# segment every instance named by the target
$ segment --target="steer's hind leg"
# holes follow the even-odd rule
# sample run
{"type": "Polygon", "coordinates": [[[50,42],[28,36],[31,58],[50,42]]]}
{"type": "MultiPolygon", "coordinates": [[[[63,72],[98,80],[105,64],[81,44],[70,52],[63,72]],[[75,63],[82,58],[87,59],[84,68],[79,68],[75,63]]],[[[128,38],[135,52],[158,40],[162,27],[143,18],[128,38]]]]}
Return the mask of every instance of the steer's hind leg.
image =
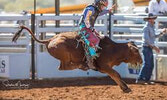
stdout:
{"type": "Polygon", "coordinates": [[[123,91],[123,92],[127,93],[131,91],[130,87],[129,89],[128,86],[126,84],[121,78],[118,72],[117,72],[113,69],[109,67],[102,67],[98,69],[99,71],[107,74],[118,84],[123,91]]]}

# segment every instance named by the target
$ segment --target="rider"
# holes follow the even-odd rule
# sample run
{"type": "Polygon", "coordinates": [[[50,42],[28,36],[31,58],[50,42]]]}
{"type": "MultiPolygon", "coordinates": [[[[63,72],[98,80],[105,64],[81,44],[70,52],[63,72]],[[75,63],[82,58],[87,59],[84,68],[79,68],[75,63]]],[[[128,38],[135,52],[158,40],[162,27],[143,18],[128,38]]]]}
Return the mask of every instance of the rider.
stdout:
{"type": "Polygon", "coordinates": [[[84,10],[82,16],[81,16],[79,24],[80,28],[80,33],[78,33],[85,37],[84,40],[88,46],[88,50],[90,57],[87,58],[87,61],[89,68],[94,69],[96,68],[93,65],[93,59],[98,56],[96,53],[97,48],[101,48],[98,45],[100,41],[99,36],[99,35],[95,29],[94,30],[94,25],[97,18],[99,16],[103,15],[112,11],[112,9],[116,6],[114,5],[109,9],[108,10],[106,9],[108,5],[108,0],[95,0],[93,4],[92,5],[88,5],[84,10]]]}

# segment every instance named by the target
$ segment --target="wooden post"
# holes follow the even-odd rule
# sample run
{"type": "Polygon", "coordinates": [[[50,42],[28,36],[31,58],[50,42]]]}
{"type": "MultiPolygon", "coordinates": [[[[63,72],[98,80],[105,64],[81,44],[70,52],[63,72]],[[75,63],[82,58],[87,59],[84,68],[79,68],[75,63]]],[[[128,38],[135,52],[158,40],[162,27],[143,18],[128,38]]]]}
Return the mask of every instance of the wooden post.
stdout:
{"type": "MultiPolygon", "coordinates": [[[[31,70],[32,76],[31,77],[34,81],[35,77],[35,40],[34,42],[33,38],[31,38],[31,70]]],[[[32,32],[35,33],[35,14],[31,14],[31,25],[32,23],[31,28],[32,32]]]]}
{"type": "MultiPolygon", "coordinates": [[[[113,20],[112,22],[111,19],[112,13],[109,13],[109,36],[112,40],[113,38],[113,34],[112,29],[114,22],[113,24],[113,20]]],[[[117,4],[117,0],[113,0],[112,5],[115,4],[117,4]]],[[[117,13],[115,12],[118,10],[114,9],[113,13],[117,13]]]]}
{"type": "MultiPolygon", "coordinates": [[[[34,42],[33,38],[31,38],[31,70],[32,76],[31,77],[33,81],[35,78],[35,40],[34,42]]],[[[36,0],[34,0],[34,14],[31,14],[31,29],[34,34],[35,34],[35,20],[36,6],[36,0]]]]}
{"type": "MultiPolygon", "coordinates": [[[[57,17],[60,13],[60,1],[59,0],[55,0],[55,14],[57,17]]],[[[55,22],[55,27],[59,27],[60,26],[60,22],[61,21],[57,20],[55,22]]],[[[56,32],[57,35],[59,32],[56,32]]]]}
{"type": "MultiPolygon", "coordinates": [[[[41,20],[40,24],[41,22],[41,28],[44,28],[46,24],[46,21],[45,20],[41,20]]],[[[43,40],[46,38],[46,33],[44,33],[42,32],[40,36],[40,39],[43,40]]],[[[44,49],[44,45],[41,45],[40,47],[40,51],[42,52],[46,51],[44,49]]],[[[43,14],[40,15],[43,16],[43,14]]]]}

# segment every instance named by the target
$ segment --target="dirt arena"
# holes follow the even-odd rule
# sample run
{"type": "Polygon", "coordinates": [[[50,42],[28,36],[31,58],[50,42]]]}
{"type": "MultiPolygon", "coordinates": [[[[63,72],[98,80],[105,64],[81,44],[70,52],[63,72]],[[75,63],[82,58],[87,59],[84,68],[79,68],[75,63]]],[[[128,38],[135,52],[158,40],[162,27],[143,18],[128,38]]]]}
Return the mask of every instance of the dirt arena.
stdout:
{"type": "Polygon", "coordinates": [[[133,84],[135,80],[125,79],[128,84],[128,85],[132,90],[132,92],[128,93],[123,93],[119,87],[108,77],[104,77],[102,78],[82,78],[72,79],[74,78],[68,79],[64,79],[44,80],[37,80],[33,81],[29,80],[14,80],[16,81],[1,80],[0,87],[0,100],[9,100],[13,99],[18,100],[167,100],[167,84],[165,83],[157,83],[154,85],[141,85],[133,84]]]}

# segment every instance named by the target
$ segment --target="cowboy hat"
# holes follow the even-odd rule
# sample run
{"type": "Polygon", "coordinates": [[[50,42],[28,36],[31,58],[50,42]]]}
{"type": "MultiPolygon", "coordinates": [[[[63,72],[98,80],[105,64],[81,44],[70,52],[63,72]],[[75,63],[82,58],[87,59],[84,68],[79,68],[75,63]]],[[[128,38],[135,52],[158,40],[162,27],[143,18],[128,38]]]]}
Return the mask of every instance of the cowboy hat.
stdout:
{"type": "Polygon", "coordinates": [[[149,19],[156,19],[158,17],[156,16],[151,13],[150,12],[147,16],[147,17],[144,18],[144,21],[147,21],[149,19]]]}

